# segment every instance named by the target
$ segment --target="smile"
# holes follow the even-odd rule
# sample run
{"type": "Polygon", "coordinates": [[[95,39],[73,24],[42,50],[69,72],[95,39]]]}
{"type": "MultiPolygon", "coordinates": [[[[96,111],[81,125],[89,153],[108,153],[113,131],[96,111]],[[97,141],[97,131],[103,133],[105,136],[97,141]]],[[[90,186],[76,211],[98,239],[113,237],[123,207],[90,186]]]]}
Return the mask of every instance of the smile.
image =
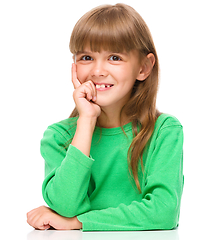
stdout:
{"type": "Polygon", "coordinates": [[[113,84],[95,84],[96,89],[100,91],[102,91],[110,89],[112,86],[113,88],[113,84]]]}

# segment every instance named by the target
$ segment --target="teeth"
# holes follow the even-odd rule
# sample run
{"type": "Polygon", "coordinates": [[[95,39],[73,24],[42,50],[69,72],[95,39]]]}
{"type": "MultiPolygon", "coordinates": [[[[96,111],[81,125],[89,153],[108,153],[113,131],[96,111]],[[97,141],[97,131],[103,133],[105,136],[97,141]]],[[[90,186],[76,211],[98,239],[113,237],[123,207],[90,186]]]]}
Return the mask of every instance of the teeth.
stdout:
{"type": "Polygon", "coordinates": [[[108,88],[112,85],[107,85],[101,84],[103,85],[96,85],[96,87],[97,89],[102,88],[108,88]]]}

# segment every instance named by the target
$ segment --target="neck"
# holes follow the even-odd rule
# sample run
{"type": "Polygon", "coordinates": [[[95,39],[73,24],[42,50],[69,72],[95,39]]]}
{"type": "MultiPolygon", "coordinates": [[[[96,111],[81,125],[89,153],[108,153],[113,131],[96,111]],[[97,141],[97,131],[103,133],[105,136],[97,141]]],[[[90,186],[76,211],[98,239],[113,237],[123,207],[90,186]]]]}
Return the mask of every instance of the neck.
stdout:
{"type": "Polygon", "coordinates": [[[102,114],[98,117],[97,126],[105,128],[113,128],[122,126],[128,123],[129,121],[127,117],[124,112],[124,109],[123,111],[104,109],[102,109],[101,113],[102,114]]]}

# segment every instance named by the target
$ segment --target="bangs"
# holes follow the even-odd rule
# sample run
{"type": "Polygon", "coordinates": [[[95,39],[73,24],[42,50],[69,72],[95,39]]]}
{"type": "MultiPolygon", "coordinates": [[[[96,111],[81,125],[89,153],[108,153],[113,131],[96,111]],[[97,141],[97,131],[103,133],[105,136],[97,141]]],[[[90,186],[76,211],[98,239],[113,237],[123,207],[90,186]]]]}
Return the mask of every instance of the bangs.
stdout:
{"type": "Polygon", "coordinates": [[[111,7],[110,5],[103,8],[97,9],[97,8],[86,14],[79,20],[75,26],[71,36],[70,43],[70,51],[74,54],[84,51],[85,47],[90,47],[91,51],[96,52],[107,51],[120,53],[123,52],[128,52],[134,49],[139,49],[140,44],[137,41],[137,32],[135,28],[134,20],[128,13],[124,8],[120,10],[117,6],[111,7]]]}

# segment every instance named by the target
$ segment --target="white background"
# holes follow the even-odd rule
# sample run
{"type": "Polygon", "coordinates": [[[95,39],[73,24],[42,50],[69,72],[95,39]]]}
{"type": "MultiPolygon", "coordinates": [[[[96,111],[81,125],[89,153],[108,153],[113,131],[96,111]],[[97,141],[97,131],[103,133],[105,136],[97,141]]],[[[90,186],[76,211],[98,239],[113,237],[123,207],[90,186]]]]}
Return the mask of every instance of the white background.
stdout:
{"type": "MultiPolygon", "coordinates": [[[[1,229],[7,229],[8,239],[12,239],[10,235],[20,236],[24,239],[31,239],[30,234],[33,229],[26,224],[26,212],[44,203],[41,193],[41,187],[44,176],[44,162],[39,151],[40,140],[47,126],[68,117],[74,106],[72,95],[73,89],[70,76],[72,57],[68,47],[70,35],[74,25],[85,12],[98,5],[107,3],[114,4],[118,1],[102,1],[38,0],[33,1],[27,0],[1,0],[0,5],[0,93],[1,115],[0,120],[1,134],[0,143],[1,149],[0,153],[1,165],[0,183],[1,229]]],[[[206,239],[205,228],[207,224],[206,216],[207,212],[206,205],[206,186],[207,182],[206,165],[207,158],[206,149],[206,111],[207,95],[206,90],[207,38],[206,25],[207,21],[206,10],[206,1],[199,0],[195,1],[176,0],[172,1],[160,0],[128,0],[123,2],[135,8],[141,15],[148,25],[152,33],[160,62],[161,76],[157,105],[160,111],[174,115],[179,119],[184,127],[185,140],[184,147],[184,164],[185,184],[182,202],[179,232],[179,239],[189,236],[200,235],[199,239],[206,239]]]]}

